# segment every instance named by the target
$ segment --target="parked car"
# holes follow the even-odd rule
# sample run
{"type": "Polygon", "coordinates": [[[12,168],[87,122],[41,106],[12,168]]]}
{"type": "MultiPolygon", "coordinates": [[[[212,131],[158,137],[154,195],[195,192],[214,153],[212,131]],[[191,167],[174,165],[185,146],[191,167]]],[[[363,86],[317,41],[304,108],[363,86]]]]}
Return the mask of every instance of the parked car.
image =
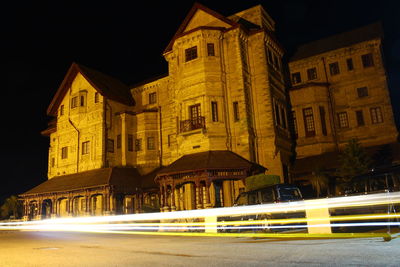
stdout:
{"type": "MultiPolygon", "coordinates": [[[[302,200],[302,195],[298,187],[294,185],[286,184],[277,184],[273,185],[254,190],[241,193],[236,200],[234,204],[236,206],[267,204],[283,202],[296,201],[302,200]]],[[[302,211],[297,212],[267,213],[262,213],[258,214],[235,217],[225,218],[221,218],[222,221],[249,220],[279,219],[296,218],[304,218],[306,212],[302,211]]],[[[268,228],[260,230],[263,231],[269,232],[272,231],[268,228]]],[[[272,224],[268,224],[262,226],[271,226],[272,224]]],[[[286,229],[277,229],[280,230],[288,230],[286,229]]],[[[280,224],[273,224],[275,225],[282,225],[280,224]]],[[[256,231],[255,229],[250,231],[256,231]]]]}
{"type": "Polygon", "coordinates": [[[247,205],[251,205],[262,204],[283,202],[294,201],[302,200],[302,195],[298,187],[294,185],[286,184],[277,184],[259,189],[241,193],[236,200],[235,203],[236,206],[247,205]]]}

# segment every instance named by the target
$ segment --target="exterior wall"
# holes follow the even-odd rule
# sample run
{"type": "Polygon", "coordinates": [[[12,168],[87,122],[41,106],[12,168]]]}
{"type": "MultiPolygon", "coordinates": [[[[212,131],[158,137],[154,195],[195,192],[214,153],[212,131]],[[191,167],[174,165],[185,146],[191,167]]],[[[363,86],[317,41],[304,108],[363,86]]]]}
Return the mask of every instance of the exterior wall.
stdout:
{"type": "MultiPolygon", "coordinates": [[[[230,150],[250,160],[267,167],[270,173],[284,176],[283,166],[288,165],[291,154],[291,144],[288,122],[288,102],[284,85],[281,59],[283,52],[273,38],[263,31],[250,35],[238,27],[225,32],[218,28],[201,28],[190,32],[176,39],[171,50],[164,55],[169,65],[169,76],[131,89],[137,103],[136,112],[151,108],[157,108],[161,119],[159,135],[161,159],[162,165],[168,165],[183,155],[211,150],[230,150]],[[201,114],[206,125],[193,130],[183,130],[181,124],[190,119],[189,106],[200,104],[201,114]],[[186,62],[185,57],[185,49],[197,46],[197,58],[186,62]],[[218,120],[213,122],[211,102],[216,102],[218,107],[218,120]],[[157,104],[148,104],[149,93],[157,93],[157,104]],[[273,108],[275,102],[283,110],[282,114],[275,115],[273,108]],[[214,55],[207,55],[207,46],[211,42],[214,46],[214,55]],[[238,103],[239,121],[234,118],[234,102],[238,103]],[[284,117],[285,125],[277,124],[275,116],[284,117]],[[273,57],[271,61],[267,54],[268,49],[273,57]]],[[[258,23],[263,22],[262,26],[272,28],[272,22],[269,17],[265,19],[265,11],[256,8],[245,13],[258,23]]],[[[201,25],[201,12],[192,19],[188,29],[192,30],[201,25]]],[[[222,22],[211,22],[208,15],[203,18],[207,26],[222,22]]],[[[152,122],[144,121],[141,127],[152,122]]]]}
{"type": "Polygon", "coordinates": [[[296,151],[298,158],[316,155],[343,147],[349,139],[356,138],[365,146],[372,146],[396,142],[398,133],[394,121],[387,83],[387,79],[381,52],[381,40],[377,39],[360,43],[289,63],[291,74],[301,72],[302,82],[294,85],[290,92],[290,98],[293,110],[296,114],[297,121],[298,135],[296,151]],[[315,131],[315,137],[305,137],[303,108],[313,108],[315,131]],[[378,123],[372,123],[371,108],[377,108],[381,109],[383,121],[378,123]],[[323,107],[326,112],[327,133],[323,135],[319,107],[323,107]],[[363,68],[362,55],[373,53],[373,66],[363,68]],[[340,127],[338,113],[347,112],[348,122],[348,127],[340,127]],[[317,71],[317,80],[307,81],[307,69],[314,67],[317,71]],[[338,61],[340,73],[336,75],[331,75],[329,65],[338,61]],[[358,125],[355,111],[362,111],[365,125],[358,125]],[[363,97],[359,96],[356,88],[367,87],[368,95],[363,97]],[[349,70],[347,66],[347,59],[352,59],[354,70],[349,70]]]}
{"type": "Polygon", "coordinates": [[[94,95],[96,91],[86,80],[81,74],[77,74],[68,92],[61,103],[57,117],[57,131],[50,135],[49,159],[48,178],[56,176],[68,174],[99,168],[102,166],[103,156],[103,140],[102,136],[103,128],[103,97],[99,96],[99,103],[94,102],[94,95]],[[82,142],[90,141],[89,154],[82,155],[82,142]],[[78,97],[77,107],[71,108],[71,102],[73,97],[78,97]],[[62,147],[67,147],[67,157],[62,159],[62,147]],[[80,97],[83,97],[85,102],[83,106],[80,106],[80,97]],[[63,106],[64,114],[61,116],[61,106],[63,106]]]}
{"type": "MultiPolygon", "coordinates": [[[[70,89],[62,101],[60,105],[57,117],[57,131],[50,135],[49,159],[48,178],[105,167],[134,165],[136,162],[132,154],[125,151],[123,158],[122,149],[116,148],[116,143],[117,135],[121,134],[122,125],[126,133],[136,131],[133,118],[125,112],[132,108],[111,100],[107,100],[99,94],[97,103],[95,103],[95,94],[97,91],[82,75],[78,73],[72,83],[70,89]],[[114,141],[114,147],[113,152],[106,152],[106,139],[110,139],[114,141]],[[73,97],[77,97],[77,107],[71,107],[73,97]],[[62,159],[62,149],[67,147],[67,157],[62,159]],[[87,153],[84,150],[83,143],[89,142],[89,147],[87,153]],[[84,103],[81,107],[81,97],[83,98],[84,103]]],[[[124,146],[126,148],[126,135],[123,136],[124,146]]]]}

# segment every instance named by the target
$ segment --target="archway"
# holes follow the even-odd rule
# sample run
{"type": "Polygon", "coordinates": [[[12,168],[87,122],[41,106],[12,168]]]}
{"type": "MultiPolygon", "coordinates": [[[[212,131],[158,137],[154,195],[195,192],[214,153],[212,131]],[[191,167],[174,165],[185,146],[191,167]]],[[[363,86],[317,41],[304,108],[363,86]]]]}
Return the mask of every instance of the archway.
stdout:
{"type": "Polygon", "coordinates": [[[83,216],[86,210],[86,204],[85,197],[81,196],[77,196],[73,198],[73,204],[72,202],[73,207],[72,208],[73,216],[83,216]]]}
{"type": "Polygon", "coordinates": [[[53,204],[51,200],[50,199],[46,199],[42,201],[41,210],[42,219],[50,218],[51,217],[53,204]]]}
{"type": "Polygon", "coordinates": [[[29,220],[35,219],[38,214],[38,202],[35,200],[33,200],[29,202],[28,207],[28,216],[29,220]]]}
{"type": "Polygon", "coordinates": [[[99,216],[103,215],[103,196],[100,194],[95,194],[97,195],[92,195],[90,199],[90,212],[92,216],[99,216]]]}
{"type": "Polygon", "coordinates": [[[57,212],[58,216],[63,217],[67,217],[68,215],[69,210],[68,207],[68,199],[66,198],[61,198],[57,200],[58,205],[57,206],[57,212]]]}

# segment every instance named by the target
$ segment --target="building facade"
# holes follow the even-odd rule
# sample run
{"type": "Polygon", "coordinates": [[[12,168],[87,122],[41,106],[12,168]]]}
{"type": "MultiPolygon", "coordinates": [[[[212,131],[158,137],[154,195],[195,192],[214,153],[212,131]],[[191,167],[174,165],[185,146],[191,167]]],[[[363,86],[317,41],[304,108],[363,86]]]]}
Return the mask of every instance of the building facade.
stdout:
{"type": "Polygon", "coordinates": [[[46,112],[55,119],[43,133],[50,137],[48,181],[23,194],[26,217],[72,216],[143,212],[151,210],[169,211],[231,206],[240,192],[244,190],[246,177],[261,173],[280,176],[281,182],[290,181],[289,173],[296,152],[299,159],[339,150],[348,139],[356,137],[367,145],[385,144],[396,141],[397,133],[393,118],[382,57],[380,37],[369,38],[319,50],[318,46],[302,46],[289,63],[293,86],[286,85],[285,64],[281,61],[284,51],[274,35],[275,23],[260,5],[226,17],[199,4],[195,4],[162,54],[168,63],[168,74],[158,78],[129,87],[114,78],[75,63],[71,67],[46,112]],[[293,129],[298,139],[293,138],[293,129]]]}

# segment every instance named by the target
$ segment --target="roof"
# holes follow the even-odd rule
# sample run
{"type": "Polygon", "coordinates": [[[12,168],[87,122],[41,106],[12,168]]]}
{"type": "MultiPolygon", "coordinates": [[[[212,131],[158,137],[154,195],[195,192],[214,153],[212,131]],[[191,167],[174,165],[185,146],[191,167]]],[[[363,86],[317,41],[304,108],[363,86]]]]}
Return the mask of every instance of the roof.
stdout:
{"type": "Polygon", "coordinates": [[[82,74],[89,83],[103,96],[107,98],[126,105],[131,106],[135,105],[135,102],[130,92],[129,87],[120,81],[108,75],[102,73],[98,71],[76,63],[72,63],[63,81],[58,89],[47,110],[47,114],[55,116],[57,112],[58,107],[68,90],[72,82],[78,73],[82,74]]]}
{"type": "Polygon", "coordinates": [[[223,150],[218,151],[209,151],[185,155],[180,158],[172,163],[168,166],[158,172],[157,176],[169,174],[179,173],[191,171],[195,170],[218,169],[250,169],[252,170],[257,169],[263,172],[266,168],[256,163],[251,162],[244,158],[238,155],[231,151],[223,150]]]}
{"type": "Polygon", "coordinates": [[[349,46],[358,43],[379,38],[383,38],[383,33],[382,24],[379,22],[371,24],[350,31],[331,36],[327,38],[322,39],[302,45],[298,47],[295,53],[290,60],[291,62],[327,52],[333,50],[349,46]]]}
{"type": "Polygon", "coordinates": [[[192,18],[195,14],[197,10],[201,10],[209,14],[233,27],[238,25],[237,23],[229,19],[213,10],[210,9],[205,6],[200,4],[201,3],[195,3],[182,23],[173,37],[164,51],[164,53],[165,53],[169,52],[172,48],[173,44],[177,38],[181,36],[190,22],[192,18]]]}
{"type": "Polygon", "coordinates": [[[55,177],[48,180],[21,195],[41,194],[46,193],[63,192],[80,190],[84,189],[111,185],[116,192],[124,192],[131,193],[136,191],[136,189],[141,187],[140,179],[140,175],[135,168],[130,168],[114,167],[112,168],[106,168],[98,169],[72,174],[55,177]]]}

